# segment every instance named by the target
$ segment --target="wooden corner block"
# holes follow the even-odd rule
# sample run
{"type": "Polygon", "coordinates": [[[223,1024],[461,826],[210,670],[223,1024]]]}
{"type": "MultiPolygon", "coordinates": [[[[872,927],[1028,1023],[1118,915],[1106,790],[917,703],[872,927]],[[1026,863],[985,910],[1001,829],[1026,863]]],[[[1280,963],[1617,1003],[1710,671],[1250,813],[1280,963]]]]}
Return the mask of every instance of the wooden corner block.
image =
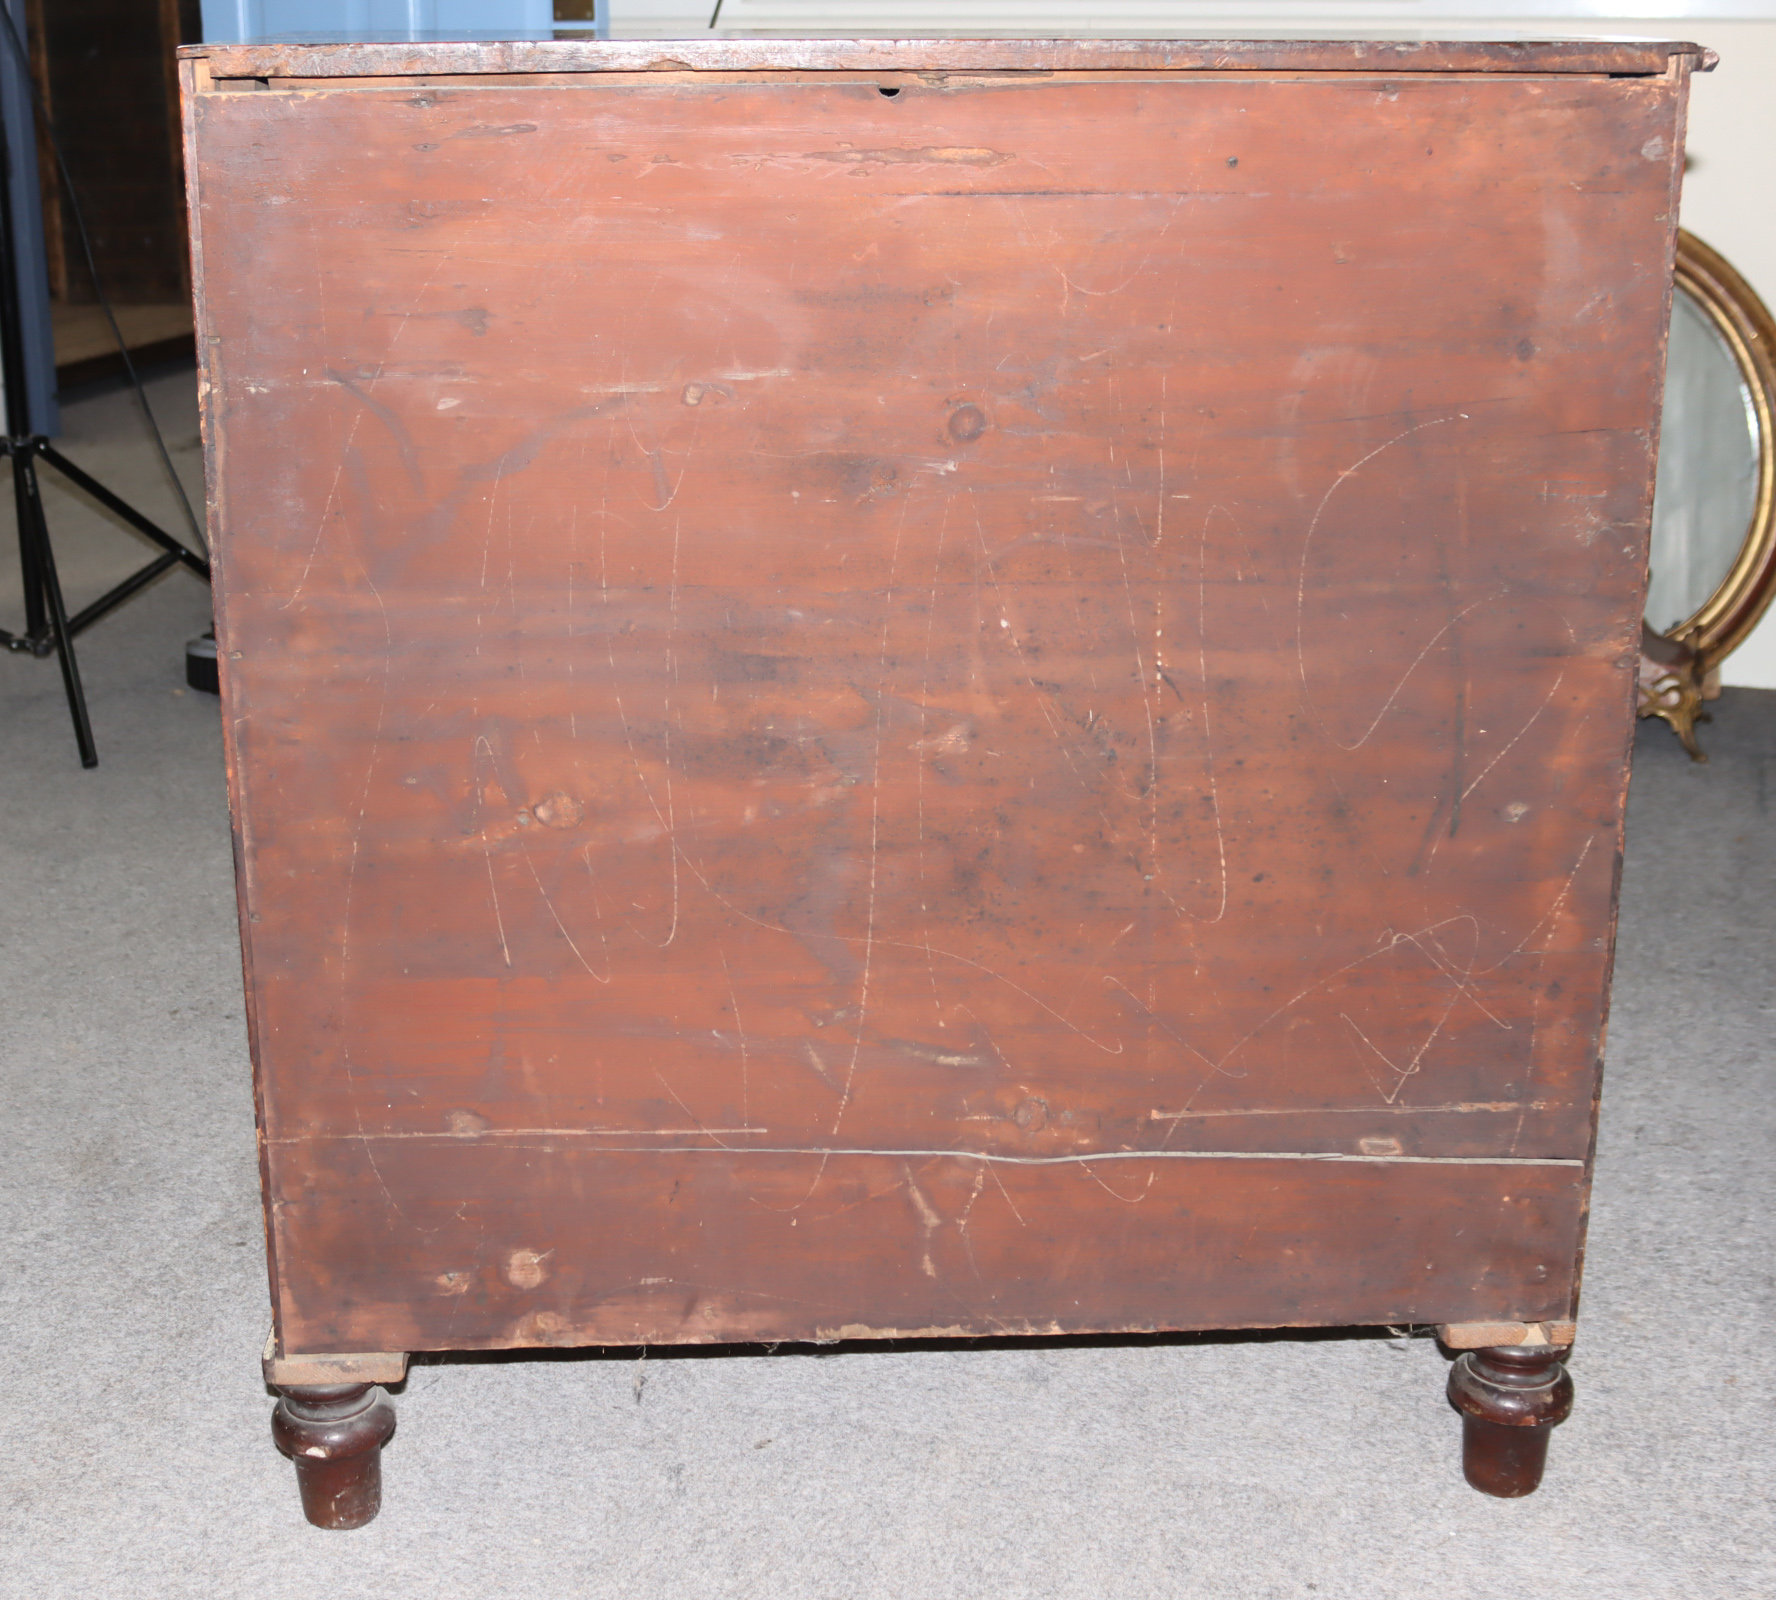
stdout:
{"type": "Polygon", "coordinates": [[[1569,1320],[1550,1322],[1486,1322],[1440,1325],[1437,1330],[1438,1339],[1449,1349],[1466,1350],[1506,1346],[1570,1346],[1576,1338],[1576,1323],[1569,1320]]]}
{"type": "Polygon", "coordinates": [[[406,1352],[337,1353],[278,1356],[275,1352],[275,1336],[269,1335],[261,1358],[265,1381],[273,1387],[320,1386],[369,1383],[378,1384],[398,1383],[406,1377],[409,1357],[406,1352]]]}

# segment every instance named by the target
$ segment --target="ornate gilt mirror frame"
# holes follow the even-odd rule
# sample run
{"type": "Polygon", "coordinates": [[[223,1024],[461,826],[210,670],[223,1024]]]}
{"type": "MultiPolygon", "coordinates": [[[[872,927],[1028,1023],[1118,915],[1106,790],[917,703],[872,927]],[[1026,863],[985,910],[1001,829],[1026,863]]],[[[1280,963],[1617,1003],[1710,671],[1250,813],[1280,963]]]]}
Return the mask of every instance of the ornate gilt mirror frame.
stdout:
{"type": "Polygon", "coordinates": [[[1694,723],[1706,719],[1701,705],[1718,694],[1720,662],[1748,636],[1776,597],[1776,321],[1756,293],[1722,256],[1691,234],[1679,230],[1674,285],[1704,312],[1735,360],[1749,398],[1757,440],[1756,485],[1750,522],[1737,557],[1714,591],[1692,615],[1662,632],[1643,624],[1639,715],[1663,718],[1672,726],[1695,761],[1707,760],[1696,741],[1694,723]]]}

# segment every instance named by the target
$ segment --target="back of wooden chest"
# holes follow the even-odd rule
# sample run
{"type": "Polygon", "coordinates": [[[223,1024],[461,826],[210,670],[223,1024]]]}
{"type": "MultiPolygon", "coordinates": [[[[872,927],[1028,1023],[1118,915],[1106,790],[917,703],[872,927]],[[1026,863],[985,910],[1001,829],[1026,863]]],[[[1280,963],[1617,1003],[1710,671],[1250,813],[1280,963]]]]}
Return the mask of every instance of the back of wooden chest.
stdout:
{"type": "Polygon", "coordinates": [[[1664,75],[1347,71],[714,73],[201,80],[188,96],[225,700],[281,1348],[341,1350],[1565,1317],[1573,1310],[1606,1002],[1681,135],[1684,61],[1664,75]]]}

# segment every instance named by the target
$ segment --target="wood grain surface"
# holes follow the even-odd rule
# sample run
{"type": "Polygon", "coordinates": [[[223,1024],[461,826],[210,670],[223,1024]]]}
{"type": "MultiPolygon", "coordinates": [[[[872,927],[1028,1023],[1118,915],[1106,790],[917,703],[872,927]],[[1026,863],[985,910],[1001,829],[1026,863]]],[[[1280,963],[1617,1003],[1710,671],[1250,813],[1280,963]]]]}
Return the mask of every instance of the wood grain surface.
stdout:
{"type": "Polygon", "coordinates": [[[1671,41],[1577,39],[1532,41],[1292,39],[1229,40],[1072,37],[1048,38],[839,37],[809,38],[713,36],[643,40],[524,40],[499,43],[253,44],[187,46],[180,55],[205,62],[215,78],[358,78],[375,75],[583,73],[620,71],[731,70],[781,72],[860,70],[975,72],[1166,71],[1524,73],[1664,75],[1673,57],[1690,56],[1708,71],[1718,58],[1698,44],[1671,41]]]}
{"type": "Polygon", "coordinates": [[[976,82],[673,81],[195,93],[188,100],[223,685],[280,1353],[1020,1331],[1561,1319],[1573,1312],[1607,996],[1687,61],[1661,77],[1280,75],[976,82]]]}

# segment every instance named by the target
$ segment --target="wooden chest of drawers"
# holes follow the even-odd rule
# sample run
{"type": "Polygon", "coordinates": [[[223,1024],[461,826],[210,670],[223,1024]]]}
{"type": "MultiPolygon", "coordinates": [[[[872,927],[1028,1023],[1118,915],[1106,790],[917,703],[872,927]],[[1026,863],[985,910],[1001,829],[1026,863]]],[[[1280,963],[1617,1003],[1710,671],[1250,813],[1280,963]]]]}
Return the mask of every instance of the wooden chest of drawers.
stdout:
{"type": "Polygon", "coordinates": [[[1521,1493],[1565,1397],[1606,1013],[1616,890],[1690,46],[715,40],[685,43],[196,48],[183,63],[224,700],[275,1311],[268,1365],[321,1521],[367,1518],[386,1379],[412,1350],[1298,1325],[1441,1324],[1453,1345],[1507,1347],[1457,1366],[1476,1482],[1521,1493]]]}

